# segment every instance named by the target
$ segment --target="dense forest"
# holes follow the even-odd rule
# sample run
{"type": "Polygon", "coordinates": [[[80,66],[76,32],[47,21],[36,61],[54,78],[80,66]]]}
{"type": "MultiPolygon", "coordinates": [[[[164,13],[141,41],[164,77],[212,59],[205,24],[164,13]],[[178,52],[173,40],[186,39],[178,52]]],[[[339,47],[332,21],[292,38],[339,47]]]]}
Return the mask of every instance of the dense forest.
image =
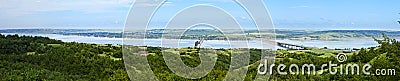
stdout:
{"type": "MultiPolygon", "coordinates": [[[[86,81],[98,80],[125,81],[129,79],[122,57],[122,47],[119,45],[104,44],[106,45],[69,42],[64,42],[44,37],[21,36],[15,35],[0,35],[0,80],[4,81],[15,80],[19,81],[32,80],[54,80],[58,81],[73,80],[82,80],[86,81]]],[[[396,40],[383,35],[383,40],[374,39],[381,45],[376,47],[368,48],[364,48],[357,52],[347,54],[349,59],[342,63],[337,62],[335,55],[340,52],[310,52],[306,51],[300,52],[290,52],[290,50],[281,50],[275,51],[277,57],[275,60],[275,64],[286,64],[284,65],[296,64],[300,65],[307,64],[315,64],[316,67],[320,67],[321,65],[330,61],[336,64],[344,64],[353,63],[362,65],[367,63],[372,65],[371,73],[377,69],[391,69],[400,70],[400,57],[400,43],[396,40]]],[[[162,51],[160,47],[147,47],[147,51],[148,55],[142,56],[147,58],[151,68],[157,78],[162,81],[167,80],[202,80],[206,81],[213,80],[224,80],[229,69],[232,57],[232,49],[217,49],[217,60],[213,69],[206,76],[199,79],[187,79],[174,74],[168,67],[164,61],[162,51]]],[[[294,75],[290,74],[284,75],[279,75],[274,69],[273,76],[269,79],[278,81],[283,80],[400,80],[400,75],[394,75],[383,76],[373,75],[339,75],[341,74],[334,75],[324,72],[324,74],[310,75],[294,75]]],[[[257,73],[257,67],[262,54],[260,49],[249,49],[250,59],[247,73],[244,80],[247,81],[254,80],[257,73]]],[[[202,49],[196,48],[182,48],[177,50],[183,61],[187,65],[191,67],[195,67],[201,63],[197,51],[202,49]]],[[[283,69],[287,72],[288,72],[288,69],[283,69]]],[[[131,59],[128,56],[126,59],[131,59]]]]}
{"type": "Polygon", "coordinates": [[[46,37],[35,37],[27,36],[9,35],[5,36],[0,34],[0,80],[5,81],[15,81],[38,80],[53,80],[57,81],[74,80],[129,80],[126,72],[124,66],[123,61],[119,59],[110,59],[113,58],[122,58],[122,53],[120,47],[111,45],[105,45],[87,44],[71,42],[71,43],[62,42],[58,40],[50,39],[46,37]]]}

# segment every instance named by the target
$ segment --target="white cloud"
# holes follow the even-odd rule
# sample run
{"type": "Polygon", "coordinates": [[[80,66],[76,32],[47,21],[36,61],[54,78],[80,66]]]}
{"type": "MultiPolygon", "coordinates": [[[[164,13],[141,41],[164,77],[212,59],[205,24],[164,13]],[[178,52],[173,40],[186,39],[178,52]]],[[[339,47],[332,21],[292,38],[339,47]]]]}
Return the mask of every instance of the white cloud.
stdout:
{"type": "Polygon", "coordinates": [[[240,16],[240,19],[247,20],[248,18],[244,16],[240,16]]]}
{"type": "MultiPolygon", "coordinates": [[[[137,0],[133,2],[135,3],[135,4],[140,7],[152,7],[160,5],[155,2],[162,1],[160,0],[137,0]]],[[[168,6],[172,4],[172,2],[171,1],[167,1],[165,2],[164,2],[163,6],[168,6]]]]}
{"type": "MultiPolygon", "coordinates": [[[[161,1],[159,0],[0,0],[0,17],[12,17],[30,14],[33,14],[45,12],[66,11],[76,11],[84,13],[101,13],[112,12],[118,9],[114,9],[117,8],[124,7],[129,8],[133,2],[134,2],[139,4],[139,6],[144,7],[156,6],[159,4],[150,3],[156,1],[161,1]]],[[[218,1],[219,2],[233,2],[230,0],[203,0],[205,1],[214,2],[218,1]]],[[[173,3],[169,1],[164,3],[164,6],[170,5],[173,3]]],[[[182,1],[180,0],[175,0],[178,1],[182,1]]]]}
{"type": "Polygon", "coordinates": [[[115,10],[114,8],[125,7],[130,7],[130,6],[133,1],[131,0],[21,0],[1,0],[0,3],[0,8],[1,12],[0,16],[19,16],[28,14],[32,14],[44,12],[61,11],[76,11],[86,13],[100,13],[109,12],[115,10]]]}

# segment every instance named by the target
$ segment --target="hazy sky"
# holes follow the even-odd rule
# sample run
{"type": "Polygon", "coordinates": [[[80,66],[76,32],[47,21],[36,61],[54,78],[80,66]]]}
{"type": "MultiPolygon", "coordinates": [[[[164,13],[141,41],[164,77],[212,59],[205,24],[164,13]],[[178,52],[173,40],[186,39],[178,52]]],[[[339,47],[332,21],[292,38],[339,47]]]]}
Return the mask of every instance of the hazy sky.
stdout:
{"type": "MultiPolygon", "coordinates": [[[[398,6],[400,0],[264,0],[276,28],[283,29],[372,29],[395,30],[400,30],[400,25],[395,21],[400,19],[400,6],[398,6]]],[[[51,28],[60,29],[64,28],[73,29],[77,28],[106,29],[122,29],[124,25],[126,17],[134,0],[0,0],[0,29],[9,28],[51,28]]],[[[182,5],[182,3],[195,3],[210,4],[224,9],[238,19],[239,23],[250,26],[246,21],[250,18],[240,10],[238,5],[228,0],[203,0],[199,1],[189,0],[170,0],[163,6],[162,6],[154,21],[155,26],[161,26],[172,16],[181,9],[191,5],[182,5]]],[[[156,6],[152,4],[143,4],[143,7],[150,6],[156,6]]],[[[137,0],[138,3],[146,0],[137,0]]]]}

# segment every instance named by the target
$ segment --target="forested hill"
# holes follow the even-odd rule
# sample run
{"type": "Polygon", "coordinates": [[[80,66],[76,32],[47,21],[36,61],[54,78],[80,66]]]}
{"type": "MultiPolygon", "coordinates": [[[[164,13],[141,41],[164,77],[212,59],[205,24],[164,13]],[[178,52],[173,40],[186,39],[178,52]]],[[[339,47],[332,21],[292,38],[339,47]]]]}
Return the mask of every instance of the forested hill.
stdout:
{"type": "Polygon", "coordinates": [[[121,59],[122,55],[121,48],[117,46],[109,45],[98,45],[92,44],[74,43],[66,43],[59,40],[50,39],[46,37],[35,37],[27,36],[9,35],[5,36],[0,34],[0,81],[7,81],[46,80],[64,81],[69,80],[91,80],[107,80],[105,81],[114,80],[128,80],[128,78],[124,66],[123,62],[121,59]]]}
{"type": "Polygon", "coordinates": [[[32,52],[34,51],[42,45],[47,44],[61,44],[63,43],[59,40],[56,40],[50,39],[47,37],[39,37],[23,36],[19,37],[16,33],[16,35],[9,35],[5,36],[0,34],[0,50],[1,48],[0,54],[19,54],[23,53],[32,52]]]}

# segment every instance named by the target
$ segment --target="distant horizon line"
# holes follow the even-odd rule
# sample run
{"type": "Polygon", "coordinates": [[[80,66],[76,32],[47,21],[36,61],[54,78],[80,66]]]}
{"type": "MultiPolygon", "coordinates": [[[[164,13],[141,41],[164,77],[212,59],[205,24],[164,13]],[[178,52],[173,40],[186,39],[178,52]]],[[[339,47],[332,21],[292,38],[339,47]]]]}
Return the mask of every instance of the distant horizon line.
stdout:
{"type": "MultiPolygon", "coordinates": [[[[73,30],[119,30],[123,31],[125,29],[121,28],[123,29],[117,28],[0,28],[0,30],[6,30],[21,29],[46,29],[61,30],[70,30],[68,29],[73,30]]],[[[371,30],[386,31],[400,31],[400,29],[398,30],[381,29],[298,29],[282,28],[276,28],[273,30],[298,30],[313,31],[323,31],[338,30],[371,30]]],[[[256,29],[245,29],[248,30],[258,30],[256,29]]],[[[149,29],[149,30],[153,30],[154,28],[153,29],[149,29]]],[[[261,30],[263,30],[262,28],[261,30]]],[[[270,30],[269,28],[268,30],[270,30]]]]}

